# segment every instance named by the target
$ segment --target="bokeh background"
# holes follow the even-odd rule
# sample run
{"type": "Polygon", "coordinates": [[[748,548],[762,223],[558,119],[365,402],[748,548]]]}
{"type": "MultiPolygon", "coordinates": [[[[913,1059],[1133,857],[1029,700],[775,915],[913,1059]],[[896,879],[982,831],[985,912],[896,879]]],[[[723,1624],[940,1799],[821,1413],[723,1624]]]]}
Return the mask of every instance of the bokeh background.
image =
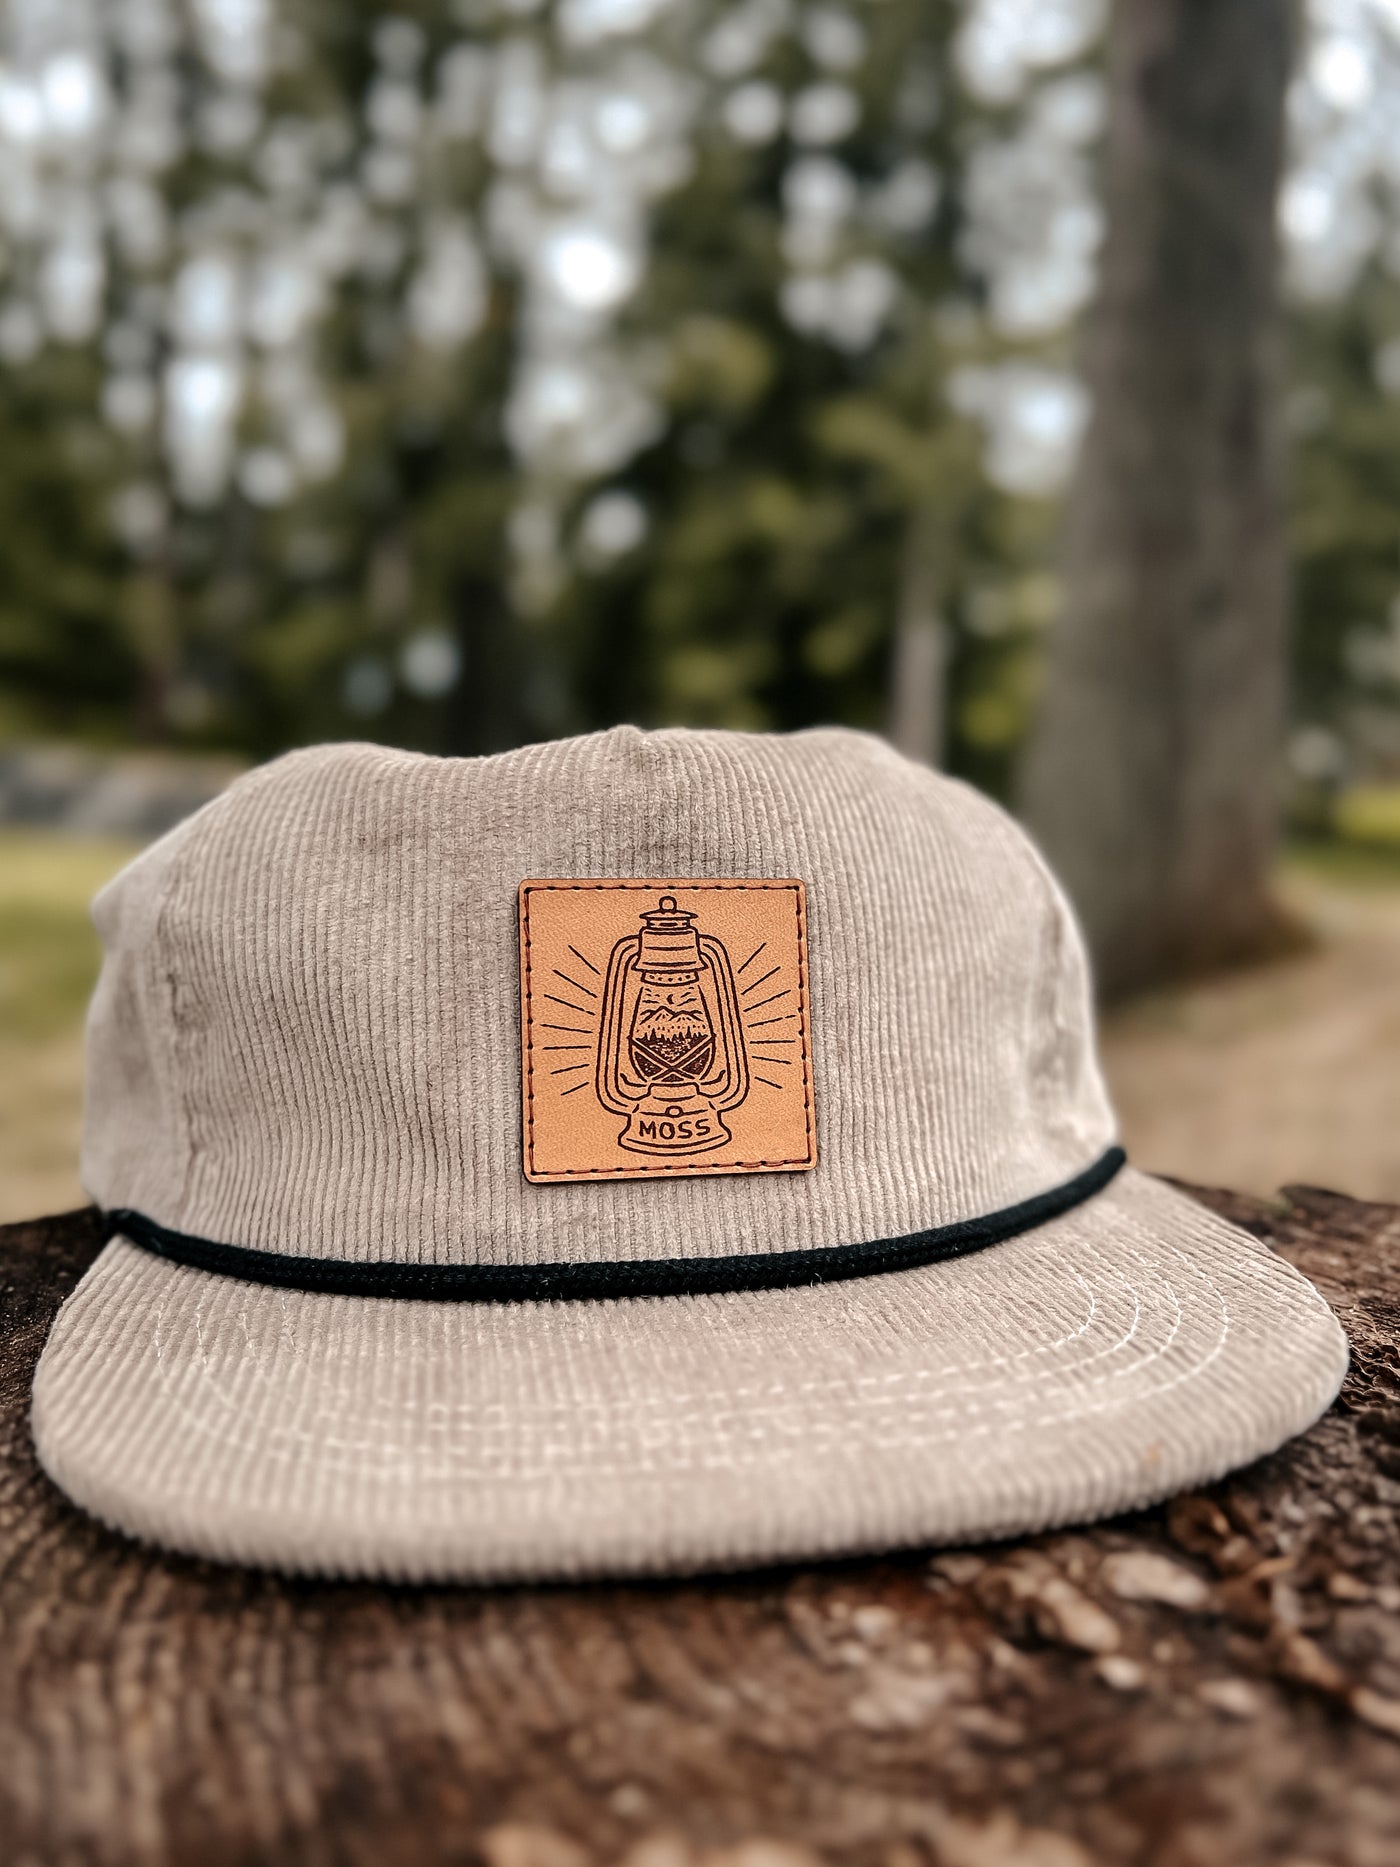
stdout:
{"type": "Polygon", "coordinates": [[[0,1220],[74,1203],[81,1013],[96,961],[86,901],[122,859],[249,762],[312,739],[362,737],[463,756],[625,720],[781,730],[834,719],[878,731],[1023,809],[1072,880],[1111,999],[1105,1050],[1131,1148],[1143,1165],[1264,1190],[1299,1179],[1400,1199],[1400,0],[548,0],[4,0],[0,8],[0,1220]],[[1131,861],[1095,794],[1154,831],[1131,861]],[[1243,644],[1222,674],[1200,646],[1243,644]]]}

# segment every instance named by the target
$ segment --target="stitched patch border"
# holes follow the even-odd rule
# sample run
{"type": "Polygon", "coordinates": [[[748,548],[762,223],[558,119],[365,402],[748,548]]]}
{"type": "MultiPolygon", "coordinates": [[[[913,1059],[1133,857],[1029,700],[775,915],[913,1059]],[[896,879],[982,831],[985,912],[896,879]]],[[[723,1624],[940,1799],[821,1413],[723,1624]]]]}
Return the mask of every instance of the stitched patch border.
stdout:
{"type": "Polygon", "coordinates": [[[521,975],[522,1144],[524,1175],[535,1183],[808,1170],[817,1159],[804,883],[794,878],[546,878],[521,881],[518,893],[521,975]]]}

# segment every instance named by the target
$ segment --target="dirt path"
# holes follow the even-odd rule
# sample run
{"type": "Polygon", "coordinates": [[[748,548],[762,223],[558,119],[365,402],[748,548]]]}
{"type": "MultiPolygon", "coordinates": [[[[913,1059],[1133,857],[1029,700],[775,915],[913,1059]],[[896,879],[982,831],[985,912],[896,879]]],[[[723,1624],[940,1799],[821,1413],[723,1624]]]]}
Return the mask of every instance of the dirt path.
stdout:
{"type": "Polygon", "coordinates": [[[1284,1182],[1321,1184],[1364,1198],[1400,1201],[1400,889],[1339,884],[1294,872],[1284,882],[1285,895],[1320,936],[1316,951],[1270,967],[1146,999],[1110,1020],[1103,1039],[1104,1060],[1131,1156],[1140,1166],[1208,1183],[1267,1194],[1284,1182]]]}

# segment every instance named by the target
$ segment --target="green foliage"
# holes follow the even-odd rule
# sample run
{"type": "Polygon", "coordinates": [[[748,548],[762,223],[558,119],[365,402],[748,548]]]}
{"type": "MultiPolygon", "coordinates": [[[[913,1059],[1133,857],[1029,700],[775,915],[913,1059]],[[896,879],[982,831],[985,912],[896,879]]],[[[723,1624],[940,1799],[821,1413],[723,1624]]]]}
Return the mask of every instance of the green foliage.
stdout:
{"type": "Polygon", "coordinates": [[[1293,385],[1289,405],[1293,467],[1291,534],[1296,606],[1295,713],[1301,723],[1327,728],[1364,760],[1400,772],[1400,414],[1400,281],[1373,264],[1354,291],[1337,301],[1298,309],[1293,318],[1293,385]],[[1358,710],[1368,717],[1358,735],[1358,710]]]}
{"type": "MultiPolygon", "coordinates": [[[[955,8],[893,5],[862,15],[874,35],[862,91],[863,126],[840,156],[861,186],[886,171],[892,149],[925,157],[944,182],[943,206],[926,230],[884,249],[910,287],[895,324],[870,346],[846,351],[782,321],[784,173],[795,152],[778,145],[745,154],[719,135],[701,136],[693,179],[662,208],[648,283],[629,320],[636,333],[670,332],[666,432],[616,483],[653,515],[648,541],[611,567],[585,568],[562,588],[549,619],[569,657],[581,721],[624,717],[784,729],[831,717],[878,729],[887,718],[890,650],[906,543],[916,527],[934,531],[942,605],[955,632],[972,583],[1005,574],[995,513],[1007,503],[984,479],[979,432],[950,410],[942,385],[965,347],[941,335],[937,308],[968,287],[958,252],[961,211],[958,180],[968,122],[954,86],[926,84],[921,122],[910,129],[909,73],[946,73],[955,8]]],[[[986,643],[965,657],[980,691],[968,717],[979,731],[1003,653],[986,643]]],[[[962,727],[963,707],[954,701],[953,760],[999,765],[962,727]]]]}
{"type": "Polygon", "coordinates": [[[113,698],[133,712],[139,709],[143,648],[142,615],[126,587],[122,558],[111,536],[102,497],[110,482],[112,449],[93,416],[97,375],[87,356],[58,353],[22,372],[0,372],[0,692],[7,694],[12,720],[50,730],[73,725],[90,732],[114,727],[113,698]]]}
{"type": "MultiPolygon", "coordinates": [[[[211,512],[173,504],[157,543],[122,552],[108,523],[115,494],[163,483],[158,435],[123,442],[94,423],[102,371],[97,349],[53,353],[6,378],[0,406],[0,666],[12,727],[158,738],[265,754],[301,740],[361,733],[436,750],[469,752],[622,720],[788,728],[831,718],[878,729],[888,718],[892,647],[912,554],[928,560],[949,635],[949,759],[983,783],[1001,787],[1028,711],[1042,610],[1016,594],[1042,585],[1054,544],[1048,502],[1008,498],[986,479],[980,430],[949,403],[951,372],[997,356],[962,243],[968,149],[997,124],[959,88],[950,47],[965,14],[953,0],[889,0],[856,16],[869,46],[848,80],[859,93],[859,125],[829,150],[804,147],[786,133],[752,147],[722,123],[727,84],[703,78],[696,48],[732,8],[697,0],[685,55],[701,93],[688,178],[654,203],[647,270],[615,333],[662,412],[658,435],[621,469],[590,484],[528,473],[508,445],[506,407],[522,341],[521,278],[497,262],[481,331],[458,351],[431,353],[409,339],[404,310],[418,233],[381,269],[346,273],[317,332],[318,360],[345,431],[342,470],[279,509],[260,508],[235,489],[211,512]],[[893,282],[890,314],[850,341],[792,320],[792,170],[814,157],[838,168],[859,207],[844,218],[829,260],[893,282]],[[938,203],[924,221],[883,222],[869,204],[912,157],[937,179],[938,203]],[[403,676],[406,652],[425,629],[451,641],[464,673],[452,690],[426,699],[403,676]],[[645,516],[640,536],[611,551],[591,543],[590,516],[612,494],[645,516]]],[[[361,186],[379,14],[332,0],[294,0],[278,14],[287,48],[271,82],[264,122],[341,150],[322,177],[327,187],[361,186]]],[[[399,7],[423,29],[425,72],[462,33],[531,41],[556,65],[563,56],[548,14],[399,7]]],[[[249,196],[261,153],[215,154],[196,141],[165,181],[171,207],[187,214],[249,196]]],[[[414,211],[439,203],[480,218],[493,171],[478,142],[457,141],[424,154],[414,211]]],[[[830,77],[798,34],[783,32],[746,76],[793,96],[830,77]]],[[[269,434],[278,410],[252,399],[244,415],[244,446],[269,434]]],[[[194,64],[186,72],[192,120],[213,87],[194,64]]],[[[111,287],[115,319],[144,282],[119,276],[111,287]]]]}

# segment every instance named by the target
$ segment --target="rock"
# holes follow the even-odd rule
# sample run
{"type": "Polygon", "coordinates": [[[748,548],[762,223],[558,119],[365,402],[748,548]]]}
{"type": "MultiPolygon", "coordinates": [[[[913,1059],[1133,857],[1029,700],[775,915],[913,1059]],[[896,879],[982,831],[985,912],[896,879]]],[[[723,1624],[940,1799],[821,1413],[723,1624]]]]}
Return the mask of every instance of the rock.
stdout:
{"type": "Polygon", "coordinates": [[[933,1559],[930,1568],[932,1573],[958,1586],[965,1586],[977,1578],[986,1566],[983,1558],[971,1552],[944,1552],[933,1559]]]}
{"type": "Polygon", "coordinates": [[[619,1860],[617,1867],[694,1867],[695,1855],[684,1837],[672,1831],[659,1831],[643,1837],[631,1845],[619,1860]]]}
{"type": "Polygon", "coordinates": [[[995,1566],[988,1566],[977,1578],[974,1590],[987,1607],[1012,1624],[1029,1624],[1045,1638],[1089,1652],[1113,1651],[1121,1642],[1118,1625],[1037,1549],[1022,1549],[995,1566]]]}
{"type": "Polygon", "coordinates": [[[1255,1688],[1243,1679],[1231,1677],[1203,1682],[1197,1689],[1198,1697],[1213,1708],[1232,1718],[1243,1720],[1256,1716],[1260,1708],[1259,1696],[1255,1688]]]}
{"type": "Polygon", "coordinates": [[[803,1845],[776,1839],[756,1837],[720,1850],[708,1851],[702,1856],[700,1867],[823,1867],[822,1858],[803,1845]]]}
{"type": "Polygon", "coordinates": [[[1091,1858],[1077,1842],[1067,1836],[1040,1828],[1024,1826],[1008,1813],[1002,1811],[983,1824],[952,1818],[939,1825],[936,1833],[941,1867],[1095,1867],[1091,1858]]]}
{"type": "Polygon", "coordinates": [[[1327,1586],[1329,1595],[1335,1600],[1357,1602],[1369,1600],[1371,1591],[1368,1585],[1355,1576],[1343,1571],[1338,1571],[1329,1576],[1327,1586]]]}
{"type": "Polygon", "coordinates": [[[490,1829],[480,1839],[480,1850],[487,1867],[591,1867],[591,1856],[576,1842],[556,1830],[524,1824],[509,1823],[490,1829]]]}
{"type": "Polygon", "coordinates": [[[1210,1588],[1198,1575],[1168,1557],[1144,1550],[1113,1553],[1104,1560],[1101,1574],[1106,1585],[1119,1599],[1157,1602],[1190,1612],[1207,1609],[1212,1601],[1210,1588]]]}
{"type": "Polygon", "coordinates": [[[1099,1677],[1114,1690],[1125,1692],[1134,1692],[1142,1689],[1146,1681],[1145,1670],[1139,1663],[1124,1655],[1111,1653],[1102,1657],[1096,1662],[1094,1670],[1099,1677]]]}
{"type": "Polygon", "coordinates": [[[1310,1638],[1294,1629],[1279,1629],[1273,1644],[1279,1671],[1288,1677],[1331,1695],[1343,1695],[1347,1693],[1350,1683],[1344,1671],[1310,1638]]]}
{"type": "Polygon", "coordinates": [[[1385,1696],[1365,1686],[1358,1686],[1349,1693],[1348,1701],[1354,1713],[1366,1723],[1389,1736],[1400,1739],[1400,1701],[1385,1696]]]}
{"type": "Polygon", "coordinates": [[[650,1805],[650,1798],[641,1785],[633,1782],[623,1782],[611,1791],[608,1798],[609,1806],[624,1819],[635,1820],[644,1814],[650,1805]]]}
{"type": "Polygon", "coordinates": [[[984,1706],[970,1705],[958,1711],[954,1719],[958,1730],[978,1742],[1011,1751],[1025,1743],[1026,1731],[1023,1723],[995,1712],[984,1706]]]}
{"type": "Polygon", "coordinates": [[[1229,1540],[1232,1534],[1230,1522],[1214,1500],[1197,1493],[1191,1493],[1171,1501],[1167,1508],[1167,1531],[1172,1540],[1192,1554],[1214,1559],[1221,1546],[1229,1540]]]}
{"type": "Polygon", "coordinates": [[[857,1607],[852,1613],[851,1624],[857,1635],[863,1640],[872,1642],[880,1640],[897,1626],[897,1618],[893,1610],[884,1605],[867,1604],[857,1607]]]}
{"type": "Polygon", "coordinates": [[[948,1700],[950,1693],[947,1681],[931,1675],[910,1675],[892,1672],[878,1675],[849,1706],[850,1720],[862,1729],[875,1732],[916,1729],[927,1723],[948,1700]]]}
{"type": "Polygon", "coordinates": [[[1117,1624],[1101,1609],[1063,1578],[1055,1577],[1041,1583],[1035,1594],[1037,1624],[1045,1635],[1087,1652],[1110,1653],[1120,1645],[1121,1636],[1117,1624]]]}

